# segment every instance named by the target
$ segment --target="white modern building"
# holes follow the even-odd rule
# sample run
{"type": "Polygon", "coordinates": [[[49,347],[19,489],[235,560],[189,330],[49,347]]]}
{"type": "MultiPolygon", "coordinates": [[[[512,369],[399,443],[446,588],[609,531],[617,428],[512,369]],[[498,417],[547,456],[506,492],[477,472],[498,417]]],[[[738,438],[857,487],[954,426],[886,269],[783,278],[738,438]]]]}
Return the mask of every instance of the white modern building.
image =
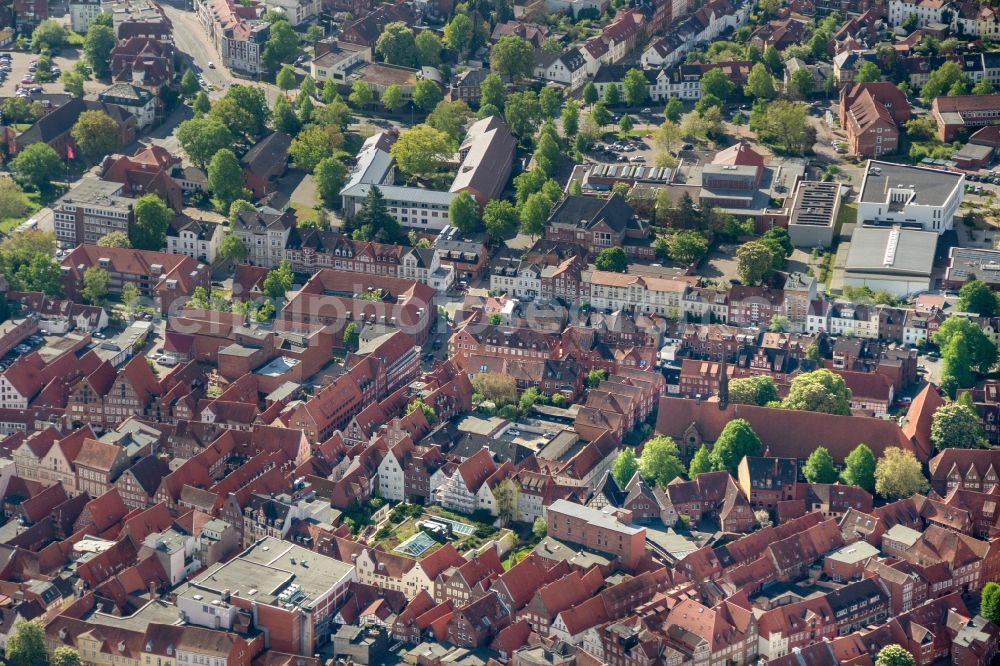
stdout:
{"type": "Polygon", "coordinates": [[[908,228],[918,228],[938,234],[951,230],[963,196],[965,176],[958,172],[897,164],[869,159],[861,186],[857,218],[859,223],[887,223],[898,224],[908,228]]]}

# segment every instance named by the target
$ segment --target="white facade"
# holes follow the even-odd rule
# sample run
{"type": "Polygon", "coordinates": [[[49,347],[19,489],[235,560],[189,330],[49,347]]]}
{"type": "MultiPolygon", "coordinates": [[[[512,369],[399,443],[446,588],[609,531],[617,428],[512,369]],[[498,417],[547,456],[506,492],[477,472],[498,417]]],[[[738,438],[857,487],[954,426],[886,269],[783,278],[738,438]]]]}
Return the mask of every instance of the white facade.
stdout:
{"type": "Polygon", "coordinates": [[[167,235],[167,252],[174,254],[186,255],[203,262],[213,263],[218,255],[224,233],[221,225],[215,225],[214,231],[209,238],[200,238],[198,233],[189,228],[179,230],[176,235],[167,235]]]}
{"type": "Polygon", "coordinates": [[[91,21],[102,11],[102,5],[100,1],[77,0],[69,3],[71,29],[75,32],[82,35],[87,32],[91,21]]]}
{"type": "Polygon", "coordinates": [[[900,223],[908,226],[919,225],[925,230],[940,234],[951,229],[964,193],[965,177],[962,173],[893,164],[871,160],[868,165],[858,200],[858,222],[900,223]],[[929,191],[933,183],[934,193],[929,191]]]}
{"type": "Polygon", "coordinates": [[[7,409],[27,409],[29,400],[32,396],[25,396],[12,384],[5,373],[0,378],[0,408],[7,409]]]}
{"type": "Polygon", "coordinates": [[[400,502],[404,500],[405,486],[404,471],[395,455],[390,451],[383,459],[378,468],[379,488],[379,494],[383,499],[400,502]]]}
{"type": "Polygon", "coordinates": [[[894,26],[901,26],[911,14],[916,14],[919,26],[925,26],[930,23],[942,23],[943,12],[950,9],[948,4],[943,2],[925,2],[909,0],[890,0],[888,18],[890,25],[894,26]]]}
{"type": "Polygon", "coordinates": [[[626,275],[597,271],[583,273],[583,293],[589,293],[589,302],[594,308],[616,310],[622,309],[648,313],[654,313],[670,318],[678,319],[683,311],[683,300],[688,288],[687,283],[677,280],[626,275]]]}
{"type": "Polygon", "coordinates": [[[318,15],[321,9],[321,3],[316,0],[265,0],[264,4],[267,9],[281,11],[287,16],[292,24],[298,26],[308,21],[318,15]]]}

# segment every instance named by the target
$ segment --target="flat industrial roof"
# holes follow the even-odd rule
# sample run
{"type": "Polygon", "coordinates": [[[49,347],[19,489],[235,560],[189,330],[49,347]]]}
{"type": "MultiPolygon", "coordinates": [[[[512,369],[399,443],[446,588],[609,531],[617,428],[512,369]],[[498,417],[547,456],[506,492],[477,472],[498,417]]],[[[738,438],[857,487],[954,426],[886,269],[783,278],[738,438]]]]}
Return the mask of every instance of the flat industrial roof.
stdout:
{"type": "Polygon", "coordinates": [[[899,228],[899,226],[887,227],[868,227],[858,226],[853,233],[845,267],[848,272],[861,272],[877,274],[921,276],[926,277],[931,275],[938,237],[936,233],[899,228]]]}
{"type": "Polygon", "coordinates": [[[913,198],[909,201],[910,205],[939,206],[944,204],[962,181],[963,175],[956,172],[870,160],[867,166],[859,201],[865,203],[888,203],[890,189],[901,189],[913,191],[913,198]]]}

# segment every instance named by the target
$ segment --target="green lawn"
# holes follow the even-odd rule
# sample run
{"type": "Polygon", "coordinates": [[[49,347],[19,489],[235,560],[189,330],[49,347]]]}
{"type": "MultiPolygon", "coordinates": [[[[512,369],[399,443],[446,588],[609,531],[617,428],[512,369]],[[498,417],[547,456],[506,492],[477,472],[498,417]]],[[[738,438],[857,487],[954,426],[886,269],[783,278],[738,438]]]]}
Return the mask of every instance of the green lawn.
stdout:
{"type": "Polygon", "coordinates": [[[855,223],[857,220],[857,203],[845,203],[840,207],[835,224],[834,235],[835,239],[839,238],[843,225],[849,223],[855,223]]]}
{"type": "Polygon", "coordinates": [[[42,206],[38,193],[28,193],[25,195],[27,202],[27,207],[24,215],[0,219],[0,232],[7,234],[11,232],[20,224],[27,220],[39,210],[42,206]]]}

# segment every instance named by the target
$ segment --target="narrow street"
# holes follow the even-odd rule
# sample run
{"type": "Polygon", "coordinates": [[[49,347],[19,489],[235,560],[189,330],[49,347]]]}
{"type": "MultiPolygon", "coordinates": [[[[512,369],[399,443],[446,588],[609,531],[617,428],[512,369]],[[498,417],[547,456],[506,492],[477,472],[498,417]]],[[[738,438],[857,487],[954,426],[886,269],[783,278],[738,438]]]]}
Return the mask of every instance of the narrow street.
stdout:
{"type": "Polygon", "coordinates": [[[183,9],[165,1],[161,6],[174,27],[173,36],[178,50],[187,57],[193,71],[202,75],[206,81],[216,88],[208,94],[212,100],[222,97],[230,85],[237,83],[261,87],[264,91],[269,104],[273,104],[280,92],[273,84],[253,81],[236,77],[221,64],[221,58],[195,12],[183,9]],[[215,68],[209,68],[208,62],[214,63],[215,68]]]}

